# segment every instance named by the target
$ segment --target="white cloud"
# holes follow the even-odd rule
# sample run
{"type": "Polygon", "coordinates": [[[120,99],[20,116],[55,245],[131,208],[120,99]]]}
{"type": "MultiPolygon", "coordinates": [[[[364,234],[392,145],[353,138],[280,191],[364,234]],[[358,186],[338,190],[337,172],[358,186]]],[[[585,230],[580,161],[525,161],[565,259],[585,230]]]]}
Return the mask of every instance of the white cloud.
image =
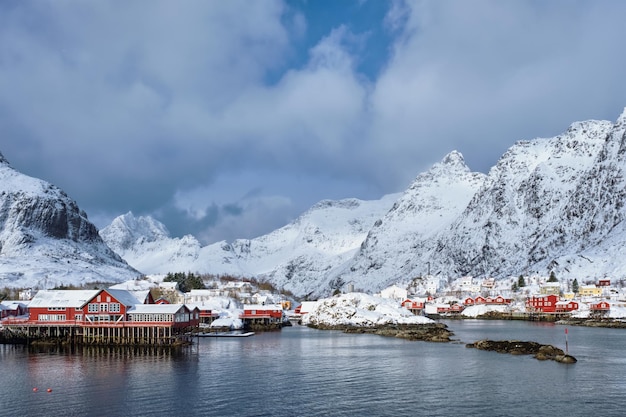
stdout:
{"type": "MultiPolygon", "coordinates": [[[[378,79],[367,79],[355,70],[371,33],[351,33],[346,24],[332,29],[309,50],[308,63],[288,68],[297,40],[305,36],[309,21],[280,1],[176,2],[166,0],[146,2],[17,2],[0,5],[0,127],[4,132],[2,153],[18,168],[61,186],[83,205],[103,213],[133,211],[142,214],[173,204],[198,222],[216,214],[212,210],[234,204],[243,210],[238,216],[225,214],[203,228],[204,240],[254,229],[253,221],[263,214],[281,221],[298,214],[312,199],[350,197],[370,198],[402,190],[418,173],[454,149],[461,150],[472,169],[486,171],[515,140],[560,133],[572,121],[588,118],[615,118],[626,103],[626,85],[621,81],[626,65],[619,41],[626,36],[622,18],[626,7],[619,2],[501,2],[497,1],[395,2],[385,21],[392,36],[391,54],[378,79]],[[252,189],[265,190],[253,199],[243,197],[252,189]],[[278,79],[266,83],[269,72],[278,79]]],[[[273,221],[259,221],[259,227],[273,225],[273,221]]]]}

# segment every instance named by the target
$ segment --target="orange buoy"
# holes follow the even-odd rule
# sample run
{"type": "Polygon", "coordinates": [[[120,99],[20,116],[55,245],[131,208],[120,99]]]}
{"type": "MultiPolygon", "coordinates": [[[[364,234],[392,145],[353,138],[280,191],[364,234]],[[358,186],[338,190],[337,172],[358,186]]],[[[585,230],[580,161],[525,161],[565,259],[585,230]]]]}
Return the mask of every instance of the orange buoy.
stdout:
{"type": "Polygon", "coordinates": [[[48,393],[52,392],[52,390],[53,389],[49,388],[47,390],[48,393]]]}
{"type": "Polygon", "coordinates": [[[37,386],[36,388],[35,386],[33,389],[33,392],[37,392],[38,390],[37,386]]]}

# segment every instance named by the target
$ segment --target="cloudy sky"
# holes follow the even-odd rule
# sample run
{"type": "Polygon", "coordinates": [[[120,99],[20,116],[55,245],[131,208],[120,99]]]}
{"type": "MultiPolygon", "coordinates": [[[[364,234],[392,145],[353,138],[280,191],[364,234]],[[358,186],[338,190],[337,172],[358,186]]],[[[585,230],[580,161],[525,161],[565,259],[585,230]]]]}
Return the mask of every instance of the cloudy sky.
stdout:
{"type": "Polygon", "coordinates": [[[516,140],[558,135],[576,120],[598,119],[615,120],[626,106],[625,2],[596,0],[508,1],[261,0],[257,1],[166,0],[108,1],[56,0],[10,0],[0,2],[0,151],[18,171],[54,183],[75,199],[99,228],[120,214],[151,215],[163,222],[175,237],[192,233],[204,243],[259,236],[289,222],[319,200],[349,198],[376,199],[387,193],[403,191],[415,177],[454,149],[461,152],[471,170],[486,172],[516,140]]]}

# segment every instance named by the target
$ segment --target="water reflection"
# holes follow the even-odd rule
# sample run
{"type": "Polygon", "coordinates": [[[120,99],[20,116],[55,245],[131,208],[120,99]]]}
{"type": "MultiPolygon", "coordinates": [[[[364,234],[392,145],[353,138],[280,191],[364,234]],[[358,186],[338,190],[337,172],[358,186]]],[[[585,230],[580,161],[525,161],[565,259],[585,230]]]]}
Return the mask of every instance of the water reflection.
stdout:
{"type": "Polygon", "coordinates": [[[109,415],[142,416],[151,414],[196,416],[363,415],[589,415],[601,408],[605,413],[616,411],[626,388],[624,378],[626,363],[622,350],[626,340],[626,332],[615,329],[569,328],[570,349],[580,361],[573,366],[465,348],[464,344],[485,338],[531,340],[560,346],[564,345],[564,327],[551,324],[536,324],[523,322],[465,321],[448,323],[461,343],[438,344],[368,335],[349,335],[338,332],[314,330],[297,326],[273,333],[261,333],[249,338],[201,338],[195,346],[180,350],[168,348],[117,348],[87,347],[76,349],[31,349],[5,345],[0,347],[0,359],[2,363],[0,402],[2,415],[109,415]]]}

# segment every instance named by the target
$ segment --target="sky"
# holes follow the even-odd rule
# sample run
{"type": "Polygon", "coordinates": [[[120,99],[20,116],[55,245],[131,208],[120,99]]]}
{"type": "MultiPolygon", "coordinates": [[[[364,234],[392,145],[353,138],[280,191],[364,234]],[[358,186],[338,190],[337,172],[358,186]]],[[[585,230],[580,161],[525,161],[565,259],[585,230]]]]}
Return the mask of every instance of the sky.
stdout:
{"type": "Polygon", "coordinates": [[[193,233],[203,244],[259,236],[287,224],[320,200],[349,198],[374,199],[405,190],[414,178],[454,150],[461,151],[470,170],[486,173],[516,141],[561,134],[572,122],[591,119],[616,120],[626,106],[625,2],[618,0],[405,1],[365,0],[197,0],[119,0],[88,2],[80,0],[8,0],[0,2],[0,151],[16,170],[56,185],[74,199],[100,229],[129,210],[136,216],[150,215],[164,223],[174,238],[193,233]]]}

